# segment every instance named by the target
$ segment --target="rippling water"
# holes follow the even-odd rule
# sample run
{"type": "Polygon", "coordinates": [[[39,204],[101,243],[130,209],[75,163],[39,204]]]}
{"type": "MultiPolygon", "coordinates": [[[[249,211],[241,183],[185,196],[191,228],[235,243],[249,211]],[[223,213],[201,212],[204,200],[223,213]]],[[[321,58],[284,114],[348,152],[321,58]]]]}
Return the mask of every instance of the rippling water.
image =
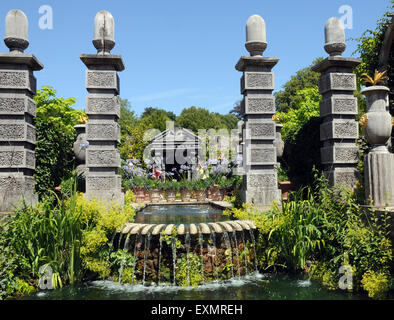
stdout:
{"type": "Polygon", "coordinates": [[[24,299],[43,300],[161,300],[271,300],[333,300],[366,299],[366,296],[353,295],[344,291],[331,291],[326,288],[316,281],[294,276],[284,275],[258,274],[254,274],[237,279],[233,279],[225,281],[209,283],[196,287],[180,287],[168,285],[155,286],[127,285],[121,285],[108,280],[104,281],[95,281],[73,286],[68,286],[58,290],[50,291],[41,291],[24,299]]]}
{"type": "Polygon", "coordinates": [[[149,205],[145,208],[137,213],[135,220],[136,223],[157,224],[178,224],[205,223],[232,220],[228,217],[222,215],[222,210],[211,205],[205,204],[200,205],[196,204],[177,204],[175,205],[149,205]]]}

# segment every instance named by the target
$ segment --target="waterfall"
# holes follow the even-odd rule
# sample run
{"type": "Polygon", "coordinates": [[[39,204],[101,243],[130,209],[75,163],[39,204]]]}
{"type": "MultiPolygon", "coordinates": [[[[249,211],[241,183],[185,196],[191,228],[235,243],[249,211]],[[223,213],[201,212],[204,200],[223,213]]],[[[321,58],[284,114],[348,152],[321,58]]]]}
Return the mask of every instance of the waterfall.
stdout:
{"type": "Polygon", "coordinates": [[[157,282],[159,286],[160,284],[160,277],[161,261],[162,244],[162,237],[160,234],[159,239],[159,248],[158,265],[158,269],[157,282]]]}
{"type": "Polygon", "coordinates": [[[146,263],[149,247],[150,243],[151,233],[149,232],[147,236],[145,236],[144,252],[144,256],[143,273],[143,285],[145,285],[146,269],[146,263]]]}
{"type": "Polygon", "coordinates": [[[239,279],[241,275],[240,272],[240,266],[239,251],[237,238],[235,229],[234,231],[233,229],[232,235],[233,239],[236,249],[237,263],[238,273],[238,277],[239,279]]]}
{"type": "Polygon", "coordinates": [[[119,284],[121,284],[122,276],[125,262],[126,262],[125,254],[127,253],[128,247],[130,240],[130,238],[128,234],[123,248],[123,255],[119,271],[119,284]]]}
{"type": "Polygon", "coordinates": [[[173,285],[175,285],[176,281],[176,247],[175,240],[173,237],[172,242],[172,248],[173,264],[173,285]]]}
{"type": "MultiPolygon", "coordinates": [[[[166,225],[148,225],[142,228],[138,225],[132,228],[129,234],[117,234],[113,236],[111,242],[116,249],[118,270],[115,270],[115,276],[120,284],[124,283],[127,271],[132,271],[131,285],[141,284],[147,286],[154,284],[159,286],[167,283],[174,286],[178,285],[179,268],[182,267],[182,284],[190,287],[197,272],[198,282],[202,284],[211,281],[218,283],[223,279],[228,278],[240,279],[244,275],[253,273],[255,268],[258,273],[257,245],[254,232],[241,222],[237,224],[243,228],[233,224],[234,228],[230,228],[228,224],[205,224],[188,226],[183,224],[179,229],[180,239],[175,233],[171,235],[169,231],[174,225],[167,225],[161,234],[160,230],[166,225]],[[177,259],[179,254],[182,262],[180,267],[177,259]]],[[[127,272],[127,278],[129,278],[129,272],[127,272]]]]}
{"type": "Polygon", "coordinates": [[[118,244],[116,248],[118,251],[120,248],[120,246],[122,238],[124,235],[125,234],[121,234],[119,235],[118,244]]]}
{"type": "Polygon", "coordinates": [[[201,270],[202,274],[202,282],[204,282],[204,265],[203,248],[203,236],[201,232],[199,232],[199,238],[200,252],[202,268],[201,270]]]}
{"type": "Polygon", "coordinates": [[[223,230],[223,238],[225,242],[226,246],[230,253],[230,261],[232,274],[232,278],[234,278],[234,271],[233,264],[232,253],[232,249],[230,239],[228,235],[227,231],[223,230]]]}
{"type": "MultiPolygon", "coordinates": [[[[135,269],[137,264],[138,258],[139,253],[141,249],[142,240],[142,236],[139,232],[135,239],[134,256],[134,262],[133,271],[133,275],[135,275],[135,269]]],[[[134,276],[133,278],[133,286],[134,284],[134,276]]]]}
{"type": "Polygon", "coordinates": [[[245,268],[245,275],[248,274],[248,264],[247,259],[246,244],[244,230],[242,230],[242,239],[244,246],[244,252],[245,268]]]}
{"type": "Polygon", "coordinates": [[[255,240],[253,232],[253,230],[249,230],[250,235],[252,240],[253,250],[254,248],[254,253],[255,259],[254,257],[255,266],[255,270],[257,274],[258,272],[257,258],[256,247],[255,240]]]}
{"type": "Polygon", "coordinates": [[[187,266],[187,272],[188,286],[190,286],[190,268],[189,255],[191,242],[190,238],[190,234],[188,231],[185,236],[186,255],[187,266]]]}
{"type": "Polygon", "coordinates": [[[114,241],[117,233],[114,233],[111,239],[110,246],[111,249],[115,248],[114,247],[114,241]]]}
{"type": "Polygon", "coordinates": [[[212,249],[209,250],[212,256],[213,256],[214,266],[215,271],[216,275],[216,281],[220,280],[218,278],[217,261],[216,262],[217,257],[216,244],[216,239],[215,232],[211,230],[210,239],[212,243],[212,246],[213,250],[212,249]],[[211,252],[213,251],[213,254],[211,252]]]}

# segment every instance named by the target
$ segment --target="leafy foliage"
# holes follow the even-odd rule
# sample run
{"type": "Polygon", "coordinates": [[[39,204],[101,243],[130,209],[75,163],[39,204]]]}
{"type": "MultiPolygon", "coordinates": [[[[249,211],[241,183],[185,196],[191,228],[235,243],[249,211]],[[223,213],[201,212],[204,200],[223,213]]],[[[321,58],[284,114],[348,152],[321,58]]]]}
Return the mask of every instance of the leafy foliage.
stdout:
{"type": "Polygon", "coordinates": [[[44,197],[36,207],[23,207],[15,211],[15,215],[8,221],[0,225],[0,243],[2,247],[0,254],[0,298],[5,298],[18,294],[28,294],[37,287],[40,276],[39,271],[40,266],[49,265],[53,269],[54,288],[67,284],[79,282],[88,275],[105,277],[109,275],[112,266],[110,256],[111,244],[109,240],[112,234],[121,227],[124,223],[133,219],[134,211],[130,203],[133,199],[133,195],[131,191],[126,194],[124,208],[120,209],[117,205],[113,205],[108,209],[98,201],[87,201],[82,194],[76,194],[76,180],[70,198],[60,199],[53,193],[44,197]]]}
{"type": "Polygon", "coordinates": [[[32,285],[36,285],[40,276],[38,271],[41,266],[50,265],[53,270],[54,278],[59,280],[54,283],[54,285],[64,283],[73,283],[81,279],[82,273],[79,253],[82,233],[81,214],[76,209],[75,204],[76,198],[75,187],[74,194],[67,200],[61,200],[54,195],[47,196],[35,207],[26,207],[16,210],[14,217],[6,222],[0,235],[1,241],[4,245],[5,252],[12,252],[12,276],[16,279],[30,281],[32,285]]]}
{"type": "Polygon", "coordinates": [[[297,92],[304,89],[317,87],[320,74],[311,70],[311,67],[312,66],[323,60],[323,58],[318,58],[312,62],[312,65],[301,70],[297,71],[295,75],[291,77],[291,79],[283,85],[283,90],[279,91],[274,94],[277,106],[277,111],[282,112],[287,112],[292,109],[298,109],[303,99],[303,96],[297,95],[297,92]]]}
{"type": "Polygon", "coordinates": [[[203,277],[201,272],[202,262],[202,258],[193,253],[189,253],[182,256],[181,258],[177,259],[176,272],[176,281],[178,285],[183,287],[190,286],[196,287],[203,282],[203,277]]]}
{"type": "Polygon", "coordinates": [[[121,209],[115,202],[107,209],[103,204],[95,200],[91,201],[84,199],[82,195],[77,196],[76,209],[82,213],[82,221],[85,227],[82,233],[81,248],[81,254],[83,267],[97,275],[101,278],[107,278],[111,273],[111,263],[110,254],[112,250],[112,245],[111,238],[117,230],[119,230],[125,223],[133,220],[135,212],[131,205],[132,196],[132,191],[128,191],[125,197],[125,205],[121,209]]]}
{"type": "Polygon", "coordinates": [[[36,170],[35,174],[36,188],[37,193],[41,196],[47,194],[49,190],[54,190],[55,187],[60,185],[62,180],[70,177],[73,169],[74,163],[73,143],[75,142],[76,134],[74,126],[80,122],[82,117],[87,116],[82,110],[74,110],[72,107],[76,100],[72,98],[65,99],[56,97],[56,92],[52,87],[43,86],[33,98],[37,104],[37,114],[35,120],[37,135],[37,139],[35,151],[36,157],[36,170]]]}
{"type": "Polygon", "coordinates": [[[162,109],[151,107],[147,107],[141,115],[141,119],[153,115],[151,114],[159,113],[163,113],[163,111],[165,115],[169,120],[174,121],[176,120],[176,116],[173,112],[162,109]]]}
{"type": "Polygon", "coordinates": [[[362,207],[357,204],[357,199],[352,191],[344,187],[329,188],[326,180],[316,174],[314,189],[308,188],[292,195],[293,200],[283,203],[281,208],[275,204],[269,212],[262,212],[256,207],[250,204],[244,204],[242,209],[234,209],[226,212],[239,219],[251,219],[258,228],[259,236],[256,245],[259,266],[261,270],[275,270],[306,271],[312,276],[320,279],[332,289],[337,289],[340,276],[339,269],[342,265],[348,265],[352,267],[353,273],[353,287],[355,291],[366,290],[371,297],[376,298],[384,297],[390,286],[390,281],[393,259],[393,248],[389,237],[390,227],[388,213],[378,213],[362,207]],[[303,194],[307,195],[304,199],[303,194]]]}
{"type": "Polygon", "coordinates": [[[298,91],[294,94],[297,98],[294,108],[290,108],[287,112],[278,112],[274,115],[283,126],[281,131],[282,135],[282,139],[286,142],[293,142],[297,134],[300,130],[311,118],[320,116],[319,103],[321,99],[321,95],[319,94],[318,87],[314,87],[310,88],[305,88],[298,91]]]}
{"type": "Polygon", "coordinates": [[[361,76],[363,76],[362,81],[366,82],[364,83],[369,83],[374,86],[387,79],[389,78],[384,74],[388,71],[387,70],[383,72],[378,72],[376,69],[373,78],[367,74],[365,73],[361,76]]]}
{"type": "MultiPolygon", "coordinates": [[[[391,56],[388,65],[384,66],[379,65],[379,57],[387,28],[390,23],[391,19],[389,15],[392,14],[394,7],[394,0],[390,0],[390,4],[387,11],[383,15],[377,22],[375,30],[366,30],[359,38],[351,39],[358,42],[356,51],[353,54],[359,53],[362,63],[354,69],[360,85],[360,81],[363,74],[372,74],[377,69],[382,71],[383,69],[387,70],[388,79],[388,84],[391,89],[394,85],[394,80],[393,53],[394,47],[391,48],[391,56]]],[[[390,111],[393,115],[393,101],[394,97],[390,94],[390,111]]]]}
{"type": "Polygon", "coordinates": [[[321,98],[317,87],[301,89],[295,94],[301,99],[297,101],[295,109],[290,109],[286,112],[276,112],[275,117],[283,126],[281,131],[283,139],[285,143],[284,152],[281,160],[282,168],[292,183],[296,186],[304,186],[313,182],[313,176],[312,171],[313,167],[321,169],[320,158],[320,119],[319,102],[321,98]]]}
{"type": "Polygon", "coordinates": [[[222,115],[216,113],[212,113],[208,110],[203,108],[197,108],[193,106],[192,107],[183,109],[181,113],[176,120],[176,124],[183,128],[187,128],[197,134],[199,129],[214,129],[216,130],[224,128],[228,129],[232,129],[236,128],[238,120],[236,116],[232,114],[222,115]]]}

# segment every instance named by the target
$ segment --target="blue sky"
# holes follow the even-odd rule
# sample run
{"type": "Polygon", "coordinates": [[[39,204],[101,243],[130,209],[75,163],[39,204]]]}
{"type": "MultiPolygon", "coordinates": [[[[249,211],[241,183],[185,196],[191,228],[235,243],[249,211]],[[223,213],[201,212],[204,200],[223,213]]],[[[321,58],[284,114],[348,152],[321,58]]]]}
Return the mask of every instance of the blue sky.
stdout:
{"type": "MultiPolygon", "coordinates": [[[[262,0],[203,0],[195,1],[179,0],[157,1],[114,0],[110,1],[94,0],[3,0],[0,9],[0,36],[4,38],[4,22],[7,12],[12,9],[19,9],[25,12],[29,19],[29,35],[30,45],[26,52],[34,54],[46,67],[36,74],[38,86],[49,85],[56,89],[59,96],[78,98],[75,108],[84,109],[87,92],[85,88],[85,67],[78,57],[82,53],[96,53],[92,43],[94,17],[99,10],[109,10],[115,18],[115,33],[116,45],[111,53],[123,55],[126,70],[120,73],[121,83],[121,97],[129,100],[134,110],[139,114],[148,106],[163,108],[179,114],[183,108],[193,105],[226,114],[240,98],[239,80],[241,75],[234,67],[240,56],[248,54],[244,47],[245,37],[245,25],[249,15],[260,14],[266,22],[268,47],[263,56],[281,58],[274,70],[276,91],[298,70],[309,65],[318,56],[327,56],[324,50],[324,25],[327,19],[333,16],[342,17],[339,8],[345,4],[353,9],[353,29],[346,29],[346,38],[357,38],[367,29],[374,29],[378,20],[390,4],[390,0],[278,0],[274,1],[262,0]],[[39,26],[39,7],[49,4],[53,10],[53,30],[42,30],[39,26]]],[[[357,44],[349,40],[344,56],[351,56],[357,44]]],[[[8,52],[5,44],[1,41],[0,52],[8,52]]]]}

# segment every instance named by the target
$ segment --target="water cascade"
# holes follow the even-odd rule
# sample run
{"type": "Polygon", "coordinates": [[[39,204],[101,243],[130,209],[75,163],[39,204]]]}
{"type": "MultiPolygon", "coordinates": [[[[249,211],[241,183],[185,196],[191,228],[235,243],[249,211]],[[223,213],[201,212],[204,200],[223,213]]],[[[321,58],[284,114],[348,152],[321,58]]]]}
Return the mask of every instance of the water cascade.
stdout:
{"type": "MultiPolygon", "coordinates": [[[[252,269],[257,270],[256,249],[254,234],[256,227],[252,222],[245,220],[235,220],[212,223],[184,224],[177,225],[173,224],[154,224],[132,223],[126,224],[113,240],[114,250],[120,250],[124,253],[130,252],[134,259],[132,270],[131,284],[141,283],[143,285],[150,285],[154,283],[159,285],[166,284],[177,285],[181,281],[186,285],[196,285],[193,281],[196,270],[195,260],[201,261],[201,270],[198,266],[198,272],[202,274],[198,279],[199,284],[212,281],[217,281],[248,275],[252,269]],[[247,265],[254,259],[254,268],[247,265]],[[177,259],[183,259],[183,263],[179,263],[177,259]],[[253,257],[248,257],[250,252],[253,257]]],[[[123,259],[119,273],[119,282],[126,283],[122,276],[125,259],[123,259]]]]}

